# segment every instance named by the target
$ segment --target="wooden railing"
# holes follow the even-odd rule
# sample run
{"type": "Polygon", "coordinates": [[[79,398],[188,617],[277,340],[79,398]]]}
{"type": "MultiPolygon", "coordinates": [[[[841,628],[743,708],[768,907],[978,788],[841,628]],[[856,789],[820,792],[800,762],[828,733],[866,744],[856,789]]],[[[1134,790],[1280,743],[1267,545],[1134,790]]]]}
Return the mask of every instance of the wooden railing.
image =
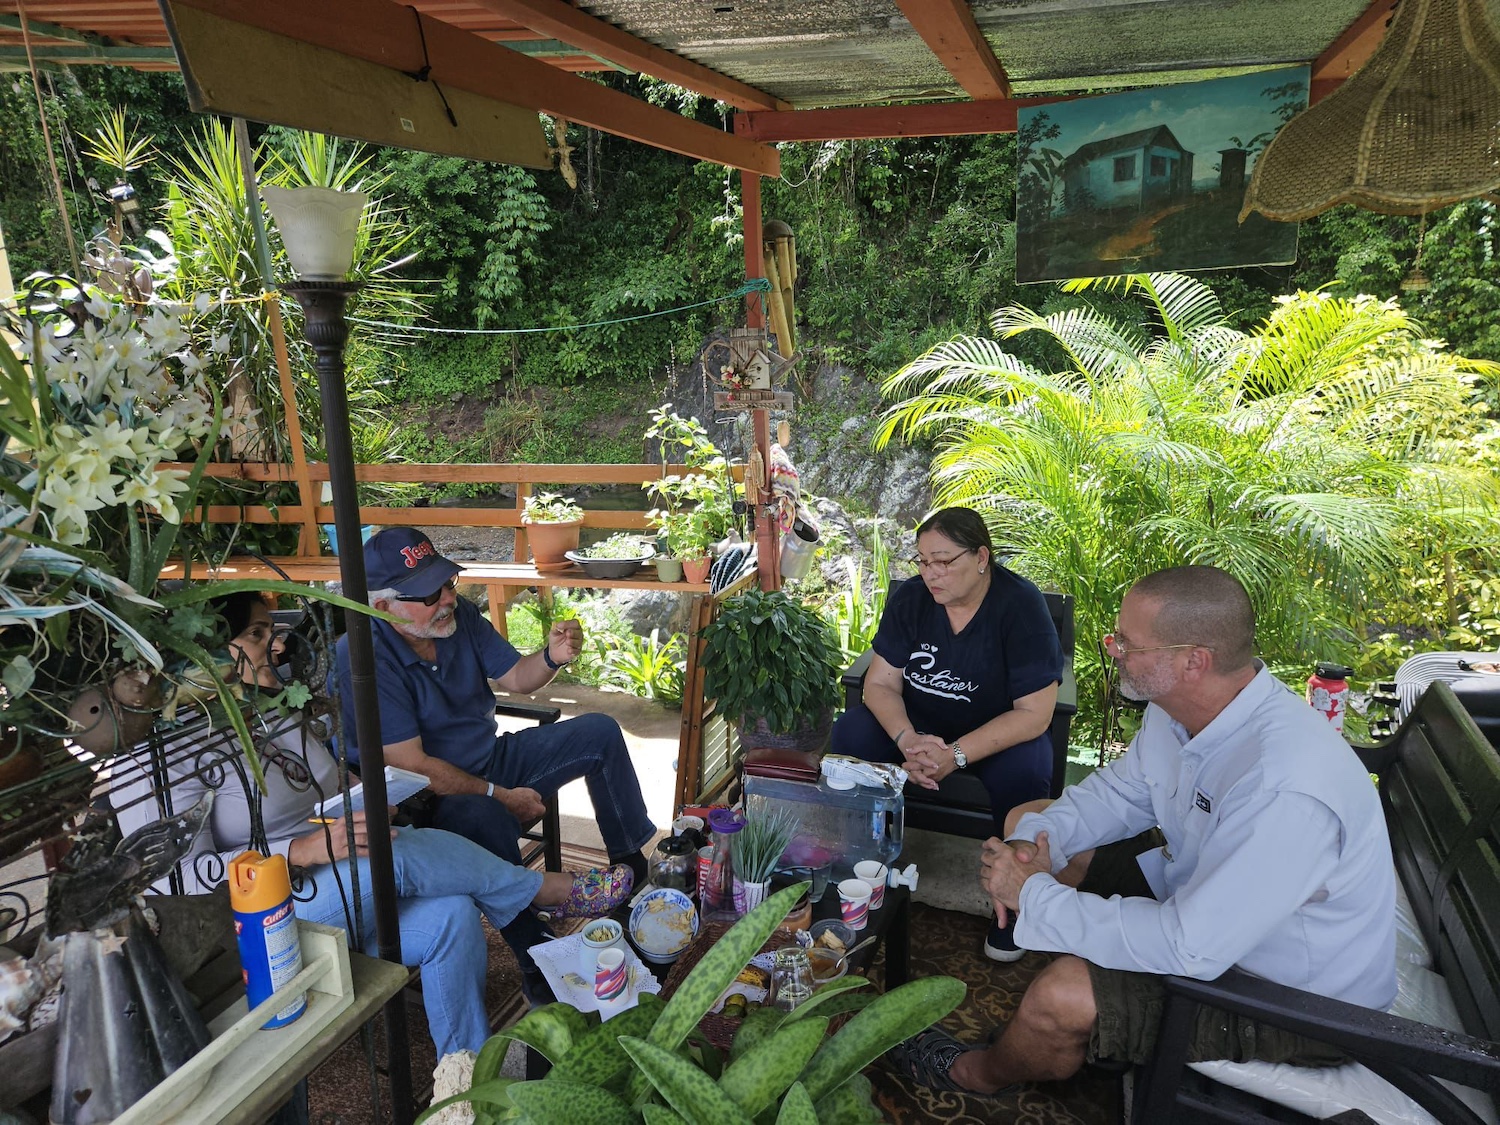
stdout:
{"type": "MultiPolygon", "coordinates": [[[[639,487],[639,508],[585,509],[584,528],[648,532],[651,497],[641,486],[667,475],[686,475],[695,471],[683,465],[637,464],[357,464],[355,478],[365,483],[514,485],[516,494],[512,504],[500,506],[424,507],[361,506],[358,519],[363,526],[508,527],[516,531],[511,559],[454,560],[464,564],[465,580],[485,586],[492,607],[503,607],[523,589],[533,587],[654,588],[701,594],[707,591],[706,583],[660,582],[650,567],[627,579],[597,579],[574,573],[540,575],[530,561],[526,530],[521,518],[526,500],[537,486],[606,485],[639,487]]],[[[289,525],[299,528],[297,554],[265,558],[235,556],[213,565],[187,564],[181,559],[171,560],[161,573],[164,578],[232,579],[285,577],[302,582],[336,581],[339,576],[337,557],[323,554],[317,529],[335,520],[332,505],[302,501],[279,505],[213,505],[197,508],[188,519],[212,523],[289,525]]],[[[293,483],[304,497],[329,477],[327,464],[307,461],[297,466],[252,462],[209,464],[206,476],[250,483],[293,483]]],[[[491,612],[491,620],[503,636],[506,631],[504,612],[491,612]]],[[[743,479],[743,468],[734,469],[735,480],[743,479]]]]}
{"type": "MultiPolygon", "coordinates": [[[[691,594],[689,650],[679,747],[676,807],[721,793],[732,776],[739,750],[732,730],[703,697],[700,630],[713,620],[722,601],[754,582],[749,576],[718,596],[710,595],[707,583],[660,582],[650,566],[628,579],[597,579],[578,574],[539,574],[529,560],[529,549],[521,516],[527,498],[537,486],[609,485],[638,487],[667,475],[685,475],[692,471],[681,465],[639,464],[620,465],[494,464],[365,464],[355,466],[359,482],[515,485],[514,503],[496,506],[360,507],[359,523],[379,526],[508,527],[516,531],[512,559],[454,560],[464,565],[464,580],[486,587],[493,624],[503,637],[506,633],[505,605],[525,588],[567,587],[666,589],[691,594]]],[[[299,528],[297,555],[263,557],[235,555],[212,566],[172,559],[161,574],[165,578],[227,579],[284,577],[301,583],[339,580],[338,557],[322,553],[318,526],[334,523],[332,505],[302,502],[279,505],[213,505],[199,508],[188,518],[211,523],[292,525],[299,528]]],[[[296,466],[249,462],[209,464],[206,476],[252,483],[292,483],[305,498],[329,478],[327,464],[305,461],[296,466]]],[[[641,488],[639,509],[585,509],[584,528],[648,532],[651,495],[641,488]]],[[[743,480],[743,468],[734,469],[735,480],[743,480]]]]}

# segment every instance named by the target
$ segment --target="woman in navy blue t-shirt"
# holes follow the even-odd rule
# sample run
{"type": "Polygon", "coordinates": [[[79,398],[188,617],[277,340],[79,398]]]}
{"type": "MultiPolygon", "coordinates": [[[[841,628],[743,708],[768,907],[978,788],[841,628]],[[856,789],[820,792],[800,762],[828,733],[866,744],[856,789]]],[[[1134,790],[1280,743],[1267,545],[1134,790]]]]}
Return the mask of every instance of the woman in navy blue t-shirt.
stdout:
{"type": "MultiPolygon", "coordinates": [[[[996,836],[1003,836],[1004,816],[1015,805],[1050,795],[1052,751],[1048,736],[1062,670],[1060,643],[1042,594],[1034,584],[995,563],[988,527],[974,510],[955,507],[936,511],[917,528],[918,576],[892,587],[873,646],[875,654],[864,683],[863,704],[846,712],[834,727],[830,750],[871,760],[903,763],[914,783],[931,789],[957,769],[973,770],[989,791],[996,836]]],[[[996,923],[987,939],[985,953],[995,960],[1014,960],[1021,955],[1010,935],[1011,926],[996,923]]]]}

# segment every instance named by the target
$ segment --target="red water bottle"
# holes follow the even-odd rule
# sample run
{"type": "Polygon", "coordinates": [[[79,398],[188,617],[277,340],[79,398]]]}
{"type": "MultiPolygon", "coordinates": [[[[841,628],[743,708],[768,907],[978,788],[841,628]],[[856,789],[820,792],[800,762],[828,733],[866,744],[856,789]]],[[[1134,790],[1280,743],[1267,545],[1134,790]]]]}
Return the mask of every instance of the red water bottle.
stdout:
{"type": "Polygon", "coordinates": [[[1348,678],[1354,670],[1339,664],[1320,662],[1315,665],[1315,671],[1307,683],[1307,702],[1333,724],[1335,730],[1342,734],[1349,691],[1348,678]]]}

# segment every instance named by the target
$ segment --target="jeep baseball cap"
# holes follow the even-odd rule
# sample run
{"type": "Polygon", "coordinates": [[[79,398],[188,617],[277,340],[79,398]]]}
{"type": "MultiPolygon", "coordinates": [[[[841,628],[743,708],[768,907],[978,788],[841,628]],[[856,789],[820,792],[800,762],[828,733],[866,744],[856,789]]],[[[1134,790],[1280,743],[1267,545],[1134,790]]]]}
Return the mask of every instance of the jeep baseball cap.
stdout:
{"type": "Polygon", "coordinates": [[[429,596],[462,571],[460,566],[438,553],[426,535],[411,527],[392,527],[381,530],[366,541],[364,548],[368,588],[373,591],[396,589],[402,596],[415,597],[429,596]]]}

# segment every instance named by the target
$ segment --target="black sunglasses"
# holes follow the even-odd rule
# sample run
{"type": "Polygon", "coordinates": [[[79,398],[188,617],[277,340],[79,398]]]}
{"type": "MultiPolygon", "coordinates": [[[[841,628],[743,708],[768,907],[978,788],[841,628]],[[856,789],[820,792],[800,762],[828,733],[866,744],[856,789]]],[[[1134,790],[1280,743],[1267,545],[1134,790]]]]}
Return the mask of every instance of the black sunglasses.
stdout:
{"type": "Polygon", "coordinates": [[[425,606],[432,607],[440,601],[444,592],[456,590],[459,577],[455,576],[427,596],[399,596],[394,600],[411,603],[420,603],[425,606]]]}

